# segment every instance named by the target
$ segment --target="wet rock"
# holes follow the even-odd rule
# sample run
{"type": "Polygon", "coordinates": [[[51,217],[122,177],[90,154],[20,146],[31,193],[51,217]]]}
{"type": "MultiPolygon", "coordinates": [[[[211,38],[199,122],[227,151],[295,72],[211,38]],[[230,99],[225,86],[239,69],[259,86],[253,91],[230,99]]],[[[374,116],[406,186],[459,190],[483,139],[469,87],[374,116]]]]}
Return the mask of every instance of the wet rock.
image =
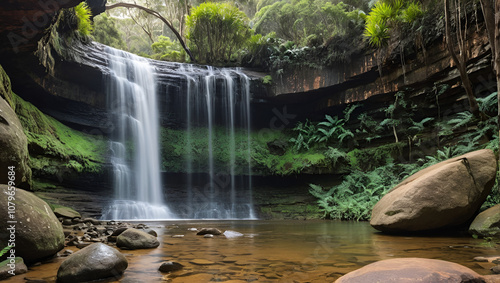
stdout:
{"type": "Polygon", "coordinates": [[[219,229],[215,228],[202,228],[201,230],[197,232],[197,235],[203,235],[208,234],[217,235],[221,235],[222,233],[219,229]]]}
{"type": "Polygon", "coordinates": [[[73,223],[71,219],[63,219],[62,224],[62,225],[66,226],[70,226],[74,224],[73,223]]]}
{"type": "Polygon", "coordinates": [[[80,213],[79,213],[73,209],[68,207],[58,207],[54,209],[54,214],[58,217],[68,218],[70,219],[77,218],[81,218],[81,217],[80,213]]]}
{"type": "Polygon", "coordinates": [[[182,238],[185,236],[183,235],[173,235],[172,238],[182,238]]]}
{"type": "Polygon", "coordinates": [[[130,228],[128,227],[120,227],[116,229],[115,229],[111,235],[112,236],[116,236],[116,237],[118,236],[126,230],[130,228]]]}
{"type": "Polygon", "coordinates": [[[129,228],[119,235],[116,240],[117,247],[125,249],[142,249],[155,248],[159,246],[159,241],[153,236],[143,231],[133,228],[129,228]]]}
{"type": "Polygon", "coordinates": [[[57,255],[61,257],[66,257],[74,253],[72,252],[74,251],[70,250],[67,249],[63,251],[58,253],[57,255]]]}
{"type": "Polygon", "coordinates": [[[16,257],[11,259],[7,259],[4,261],[0,262],[0,280],[4,280],[15,275],[23,274],[27,272],[29,270],[28,269],[23,260],[21,257],[16,257]]]}
{"type": "Polygon", "coordinates": [[[500,266],[498,265],[496,266],[495,266],[491,268],[490,269],[493,274],[500,274],[500,266]]]}
{"type": "Polygon", "coordinates": [[[77,248],[82,249],[92,244],[88,242],[78,242],[76,245],[77,248]]]}
{"type": "MultiPolygon", "coordinates": [[[[17,188],[14,202],[16,211],[14,219],[18,222],[15,225],[16,245],[15,249],[16,255],[23,258],[28,264],[44,258],[54,255],[64,247],[64,240],[65,238],[62,226],[50,208],[48,204],[33,194],[17,188]]],[[[7,221],[12,220],[9,216],[8,207],[6,204],[0,206],[0,227],[2,231],[8,232],[10,227],[7,221]]],[[[7,185],[0,185],[0,194],[6,196],[9,191],[7,185]]],[[[8,243],[7,239],[10,237],[0,237],[0,247],[6,247],[8,243]]]]}
{"type": "Polygon", "coordinates": [[[197,232],[199,230],[196,228],[190,228],[186,229],[189,231],[193,231],[197,232]]]}
{"type": "Polygon", "coordinates": [[[430,230],[460,225],[465,223],[471,219],[490,193],[496,177],[497,163],[493,151],[484,149],[450,159],[424,169],[406,179],[390,191],[374,206],[370,223],[375,229],[386,232],[405,232],[430,230]]]}
{"type": "Polygon", "coordinates": [[[212,238],[215,236],[212,234],[206,234],[205,233],[204,238],[212,238]]]}
{"type": "Polygon", "coordinates": [[[160,273],[161,272],[171,272],[180,270],[184,267],[182,264],[175,262],[168,261],[168,262],[163,262],[159,268],[160,273]]]}
{"type": "Polygon", "coordinates": [[[483,277],[467,267],[454,263],[440,260],[417,258],[396,258],[394,259],[384,260],[373,263],[347,274],[338,279],[335,283],[362,283],[389,282],[403,282],[407,283],[418,282],[444,282],[457,283],[474,282],[479,283],[486,282],[483,277]]]}
{"type": "Polygon", "coordinates": [[[128,266],[128,263],[125,257],[120,252],[113,248],[101,243],[95,243],[75,253],[67,258],[61,265],[57,274],[57,282],[63,283],[70,282],[70,283],[92,281],[112,277],[120,276],[128,266]]]}
{"type": "Polygon", "coordinates": [[[155,230],[151,229],[143,229],[143,231],[155,237],[158,237],[157,232],[155,230]]]}
{"type": "Polygon", "coordinates": [[[471,224],[469,228],[469,233],[473,235],[484,237],[500,236],[500,204],[498,204],[482,212],[478,215],[476,217],[471,224]]]}
{"type": "Polygon", "coordinates": [[[85,218],[81,221],[88,224],[90,224],[88,223],[95,225],[100,225],[101,223],[102,222],[98,220],[93,218],[85,218]]]}
{"type": "Polygon", "coordinates": [[[211,265],[215,264],[215,262],[203,259],[196,259],[189,261],[189,262],[196,265],[211,265]]]}

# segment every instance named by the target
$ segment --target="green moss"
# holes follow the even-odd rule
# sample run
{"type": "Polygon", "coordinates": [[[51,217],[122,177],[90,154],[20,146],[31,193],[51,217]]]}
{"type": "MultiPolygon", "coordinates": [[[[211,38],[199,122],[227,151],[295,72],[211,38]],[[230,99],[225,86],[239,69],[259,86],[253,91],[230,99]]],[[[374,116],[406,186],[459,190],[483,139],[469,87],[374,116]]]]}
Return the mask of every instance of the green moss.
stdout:
{"type": "Polygon", "coordinates": [[[14,94],[15,110],[23,126],[26,135],[28,139],[28,146],[30,154],[30,164],[34,172],[45,175],[55,175],[65,170],[77,172],[101,172],[106,146],[106,142],[104,138],[100,136],[94,136],[83,133],[70,128],[64,125],[53,118],[44,114],[33,105],[25,101],[14,94]]]}
{"type": "Polygon", "coordinates": [[[3,97],[9,104],[12,108],[14,108],[14,104],[12,100],[12,96],[11,85],[10,79],[1,65],[0,66],[0,97],[3,97]]]}

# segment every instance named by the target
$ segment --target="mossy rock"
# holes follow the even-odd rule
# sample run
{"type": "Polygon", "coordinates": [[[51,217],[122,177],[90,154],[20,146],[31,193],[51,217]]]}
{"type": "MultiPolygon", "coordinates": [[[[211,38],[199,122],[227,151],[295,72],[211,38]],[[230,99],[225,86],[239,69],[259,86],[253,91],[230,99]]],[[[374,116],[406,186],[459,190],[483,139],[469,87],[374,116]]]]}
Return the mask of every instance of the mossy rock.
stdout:
{"type": "Polygon", "coordinates": [[[469,232],[470,234],[482,237],[496,237],[500,236],[500,204],[498,204],[480,213],[474,220],[471,224],[469,228],[469,232]]]}
{"type": "MultiPolygon", "coordinates": [[[[7,228],[15,228],[15,245],[16,255],[22,257],[27,263],[32,263],[55,254],[64,247],[64,240],[65,238],[62,226],[47,203],[31,193],[21,189],[16,189],[13,202],[15,209],[15,214],[9,214],[9,206],[12,207],[7,201],[8,193],[12,192],[7,185],[0,185],[0,191],[6,200],[5,204],[0,206],[0,230],[8,232],[7,228]],[[8,221],[16,221],[16,223],[8,223],[8,221]]],[[[0,237],[0,246],[4,247],[10,244],[8,241],[9,237],[0,237]]]]}
{"type": "Polygon", "coordinates": [[[27,143],[27,138],[23,131],[23,128],[19,120],[14,111],[4,98],[0,98],[0,169],[0,184],[8,184],[10,180],[17,186],[24,189],[31,189],[32,183],[31,179],[32,175],[29,165],[29,159],[27,143]]]}
{"type": "Polygon", "coordinates": [[[55,207],[53,210],[54,214],[58,217],[71,218],[69,219],[77,218],[81,218],[81,214],[73,209],[68,207],[60,206],[59,207],[55,207]]]}
{"type": "Polygon", "coordinates": [[[28,270],[26,264],[25,266],[24,260],[20,257],[14,257],[16,258],[9,259],[9,258],[1,262],[0,263],[0,280],[4,280],[10,277],[15,276],[13,275],[12,274],[12,270],[15,275],[17,275],[27,273],[28,270]]]}

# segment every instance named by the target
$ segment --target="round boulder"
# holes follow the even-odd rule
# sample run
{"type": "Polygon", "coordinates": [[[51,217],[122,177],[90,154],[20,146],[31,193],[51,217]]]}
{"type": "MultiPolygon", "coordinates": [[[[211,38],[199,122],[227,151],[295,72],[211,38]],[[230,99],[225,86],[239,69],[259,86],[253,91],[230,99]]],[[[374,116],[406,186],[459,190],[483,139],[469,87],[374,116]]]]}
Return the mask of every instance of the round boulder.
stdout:
{"type": "Polygon", "coordinates": [[[125,270],[128,266],[128,261],[120,252],[113,248],[101,243],[94,243],[70,255],[60,266],[57,273],[57,283],[67,283],[84,282],[102,279],[110,277],[119,277],[125,270]]]}
{"type": "Polygon", "coordinates": [[[54,255],[64,247],[64,240],[65,238],[62,226],[47,203],[32,193],[20,189],[16,189],[12,206],[7,201],[7,196],[14,190],[9,190],[7,185],[0,185],[0,191],[6,202],[0,206],[0,228],[4,236],[0,237],[0,246],[4,247],[10,244],[9,239],[15,240],[15,252],[16,256],[22,257],[28,264],[38,260],[54,255]],[[15,211],[15,213],[9,213],[9,211],[15,211]],[[12,237],[12,233],[16,234],[12,237]]]}
{"type": "Polygon", "coordinates": [[[142,249],[155,248],[159,246],[159,242],[157,238],[147,233],[142,230],[140,230],[133,228],[129,228],[123,232],[117,237],[116,242],[117,247],[124,249],[131,249],[129,250],[138,249],[142,249]]]}
{"type": "Polygon", "coordinates": [[[500,204],[498,204],[482,212],[474,219],[469,228],[469,234],[485,237],[498,236],[500,235],[500,204]]]}
{"type": "Polygon", "coordinates": [[[409,177],[391,190],[374,206],[370,223],[375,229],[385,232],[408,232],[432,230],[464,224],[472,218],[485,200],[495,182],[497,167],[497,160],[492,150],[486,149],[470,153],[444,161],[424,169],[409,177]]]}
{"type": "Polygon", "coordinates": [[[396,258],[376,262],[349,273],[338,279],[335,283],[374,283],[383,282],[402,283],[425,282],[429,283],[436,282],[459,283],[463,282],[474,283],[482,283],[486,282],[483,277],[467,267],[454,263],[441,260],[418,258],[396,258]]]}

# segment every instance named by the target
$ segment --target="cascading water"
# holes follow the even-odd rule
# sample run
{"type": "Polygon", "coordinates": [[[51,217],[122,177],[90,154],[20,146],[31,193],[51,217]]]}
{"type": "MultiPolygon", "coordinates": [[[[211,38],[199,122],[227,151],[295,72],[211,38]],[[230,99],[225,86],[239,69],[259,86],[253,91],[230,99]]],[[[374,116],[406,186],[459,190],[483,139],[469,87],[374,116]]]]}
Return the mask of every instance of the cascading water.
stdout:
{"type": "Polygon", "coordinates": [[[185,98],[185,116],[187,134],[186,149],[188,153],[185,162],[185,167],[188,174],[186,182],[188,191],[185,209],[181,213],[183,218],[210,219],[255,219],[252,202],[250,152],[250,94],[248,77],[238,70],[207,68],[198,68],[191,65],[181,65],[178,71],[186,79],[186,87],[181,92],[181,96],[185,98]],[[200,132],[205,131],[205,148],[198,148],[192,141],[195,135],[200,137],[200,132]],[[208,178],[200,177],[198,172],[207,172],[208,178]],[[228,155],[227,162],[221,164],[224,154],[228,155]],[[206,157],[200,157],[198,152],[206,152],[206,157]],[[205,165],[200,161],[204,158],[208,158],[205,165]],[[241,162],[242,156],[246,164],[236,164],[241,162]],[[222,140],[227,141],[227,144],[220,144],[222,140]],[[240,156],[239,162],[236,156],[237,152],[240,156]]]}
{"type": "Polygon", "coordinates": [[[114,125],[114,131],[110,142],[111,162],[113,166],[115,199],[108,209],[103,212],[103,219],[170,219],[175,217],[165,204],[162,184],[160,175],[159,144],[159,123],[158,108],[156,100],[156,85],[153,67],[144,59],[129,53],[111,48],[107,48],[110,72],[108,84],[108,106],[114,125]]]}

